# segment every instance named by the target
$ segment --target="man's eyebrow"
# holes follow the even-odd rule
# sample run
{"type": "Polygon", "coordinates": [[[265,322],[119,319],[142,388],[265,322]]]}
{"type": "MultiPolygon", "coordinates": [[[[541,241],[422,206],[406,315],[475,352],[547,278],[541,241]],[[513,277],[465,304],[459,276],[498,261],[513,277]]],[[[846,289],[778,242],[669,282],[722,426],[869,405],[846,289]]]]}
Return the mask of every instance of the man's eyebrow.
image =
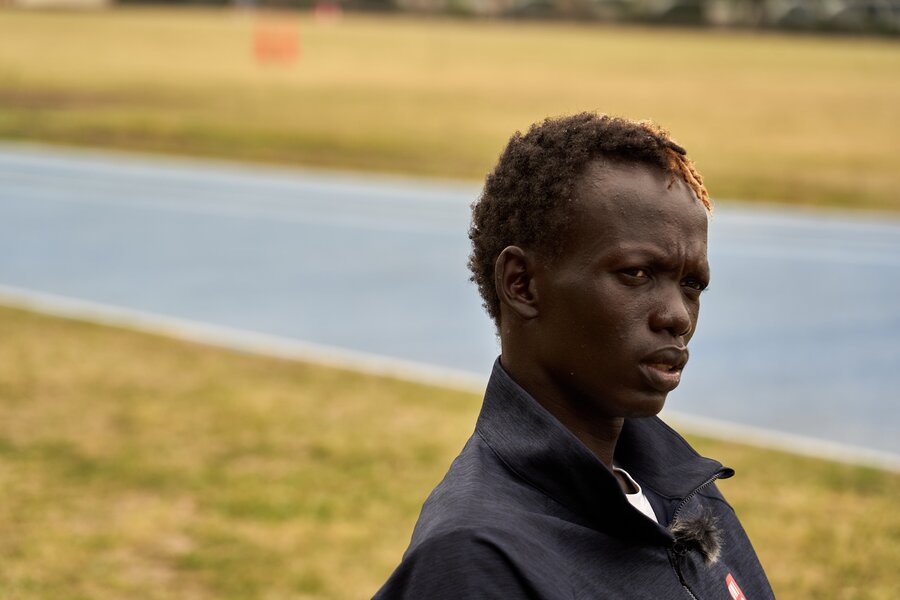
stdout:
{"type": "Polygon", "coordinates": [[[653,244],[641,243],[637,244],[624,242],[614,246],[613,253],[630,257],[665,258],[671,258],[671,252],[662,246],[653,244]]]}
{"type": "MultiPolygon", "coordinates": [[[[673,251],[660,245],[644,243],[630,244],[626,242],[617,245],[611,254],[617,257],[621,257],[625,259],[635,259],[648,261],[663,264],[676,264],[681,260],[680,252],[674,254],[673,251]]],[[[708,260],[703,260],[702,269],[709,270],[708,260]]]]}

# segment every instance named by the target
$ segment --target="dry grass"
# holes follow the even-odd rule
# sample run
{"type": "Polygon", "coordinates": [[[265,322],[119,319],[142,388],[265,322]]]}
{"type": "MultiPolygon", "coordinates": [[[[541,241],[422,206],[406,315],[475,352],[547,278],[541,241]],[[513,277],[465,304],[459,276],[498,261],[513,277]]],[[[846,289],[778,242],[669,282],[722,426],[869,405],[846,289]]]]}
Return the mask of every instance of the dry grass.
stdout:
{"type": "Polygon", "coordinates": [[[716,32],[351,16],[334,25],[319,25],[307,15],[287,17],[300,28],[301,59],[292,65],[258,65],[250,53],[254,18],[234,11],[135,9],[82,14],[0,11],[0,137],[225,157],[296,164],[481,179],[512,132],[548,115],[592,109],[639,118],[651,117],[671,128],[696,159],[716,197],[900,209],[896,190],[900,184],[896,145],[900,129],[900,45],[888,40],[800,37],[716,32]]]}
{"type": "MultiPolygon", "coordinates": [[[[424,497],[441,476],[473,427],[480,400],[472,395],[308,365],[242,355],[141,334],[0,308],[0,598],[31,600],[69,598],[199,599],[258,598],[351,599],[371,596],[399,560],[424,497]]],[[[900,476],[703,439],[693,442],[738,470],[738,476],[721,484],[743,520],[781,598],[894,598],[900,564],[900,476]]]]}

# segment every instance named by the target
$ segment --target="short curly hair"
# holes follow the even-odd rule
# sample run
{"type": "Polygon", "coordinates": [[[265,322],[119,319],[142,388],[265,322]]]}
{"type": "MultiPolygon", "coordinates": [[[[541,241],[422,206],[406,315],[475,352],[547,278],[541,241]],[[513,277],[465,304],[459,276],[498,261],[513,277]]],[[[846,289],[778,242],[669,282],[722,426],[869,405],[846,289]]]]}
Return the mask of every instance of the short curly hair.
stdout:
{"type": "Polygon", "coordinates": [[[537,251],[551,259],[555,258],[561,246],[570,213],[566,208],[573,200],[582,174],[589,163],[601,159],[644,164],[658,168],[671,177],[671,184],[679,177],[691,188],[709,212],[713,209],[702,179],[683,148],[674,142],[666,131],[649,121],[636,121],[594,113],[584,112],[575,115],[547,119],[532,126],[526,134],[517,131],[510,139],[495,168],[487,177],[481,197],[472,205],[472,220],[469,235],[473,248],[467,264],[472,272],[470,280],[477,284],[486,311],[499,328],[500,304],[495,285],[494,268],[497,257],[506,246],[515,245],[537,251]]]}

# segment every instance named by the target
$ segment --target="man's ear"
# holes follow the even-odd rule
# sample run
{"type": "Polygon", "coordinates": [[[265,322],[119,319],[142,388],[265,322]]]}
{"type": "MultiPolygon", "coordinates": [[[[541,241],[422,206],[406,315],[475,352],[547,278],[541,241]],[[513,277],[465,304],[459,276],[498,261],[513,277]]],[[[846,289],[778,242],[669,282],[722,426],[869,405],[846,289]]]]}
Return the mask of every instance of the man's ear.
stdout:
{"type": "Polygon", "coordinates": [[[496,290],[501,303],[506,306],[522,319],[530,320],[538,316],[537,291],[534,279],[534,258],[522,249],[516,246],[508,246],[499,255],[495,263],[494,273],[496,290]]]}

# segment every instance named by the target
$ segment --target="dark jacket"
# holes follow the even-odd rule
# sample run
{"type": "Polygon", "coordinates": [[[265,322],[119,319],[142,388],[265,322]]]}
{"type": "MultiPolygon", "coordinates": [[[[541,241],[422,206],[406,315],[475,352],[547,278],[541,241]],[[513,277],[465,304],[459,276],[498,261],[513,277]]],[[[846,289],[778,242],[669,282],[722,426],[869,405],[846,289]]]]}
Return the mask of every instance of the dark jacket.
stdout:
{"type": "Polygon", "coordinates": [[[374,598],[379,599],[599,599],[603,598],[666,599],[681,598],[762,600],[774,597],[766,576],[739,521],[713,481],[733,476],[733,471],[716,461],[699,456],[684,439],[656,417],[626,421],[616,448],[615,463],[629,472],[642,487],[662,524],[657,525],[629,504],[614,475],[584,445],[509,377],[496,361],[475,431],[445,477],[426,501],[401,564],[374,598]],[[669,526],[679,523],[677,540],[669,526]]]}

